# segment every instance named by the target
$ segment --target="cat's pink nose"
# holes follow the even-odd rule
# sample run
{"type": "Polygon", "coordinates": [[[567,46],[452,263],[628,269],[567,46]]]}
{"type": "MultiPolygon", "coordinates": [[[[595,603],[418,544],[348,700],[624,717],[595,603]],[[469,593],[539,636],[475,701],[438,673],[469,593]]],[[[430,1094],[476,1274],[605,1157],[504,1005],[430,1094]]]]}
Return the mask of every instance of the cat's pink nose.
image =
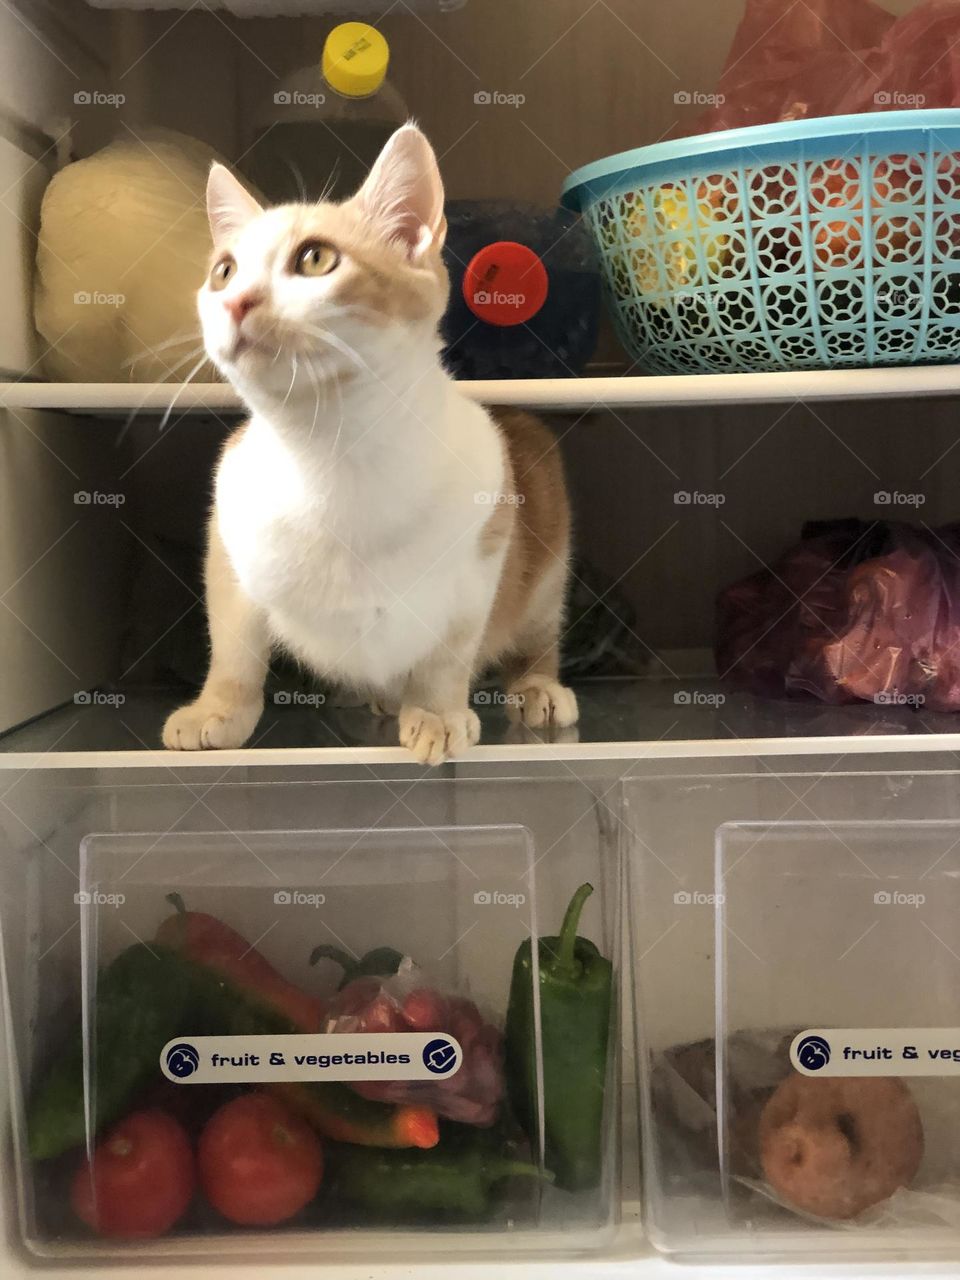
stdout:
{"type": "Polygon", "coordinates": [[[262,300],[260,296],[252,292],[245,292],[223,300],[223,304],[238,325],[242,322],[246,315],[258,305],[262,300]]]}

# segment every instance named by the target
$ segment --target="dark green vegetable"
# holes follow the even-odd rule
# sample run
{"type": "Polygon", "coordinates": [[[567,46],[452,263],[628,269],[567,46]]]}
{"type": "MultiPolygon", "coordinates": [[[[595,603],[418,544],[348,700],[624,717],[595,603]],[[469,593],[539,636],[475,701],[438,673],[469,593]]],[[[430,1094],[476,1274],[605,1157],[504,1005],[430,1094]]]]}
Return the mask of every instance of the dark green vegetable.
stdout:
{"type": "MultiPolygon", "coordinates": [[[[99,973],[96,996],[96,1041],[91,1084],[92,1128],[95,1133],[124,1113],[140,1093],[163,1078],[159,1066],[160,1051],[170,1039],[195,1035],[237,1036],[296,1033],[301,1029],[272,1007],[259,1004],[211,968],[189,961],[177,952],[154,942],[130,947],[99,973]]],[[[341,1082],[320,1081],[273,1087],[304,1114],[318,1130],[341,1140],[400,1146],[430,1146],[436,1142],[437,1118],[425,1108],[387,1104],[365,1099],[341,1082]]],[[[36,1090],[28,1108],[28,1146],[32,1157],[46,1160],[84,1143],[87,1137],[82,1026],[78,1025],[36,1090]]]]}
{"type": "Polygon", "coordinates": [[[341,1197],[373,1217],[405,1222],[426,1220],[483,1221],[496,1208],[499,1184],[511,1177],[551,1180],[534,1165],[479,1146],[456,1144],[449,1148],[443,1145],[430,1152],[349,1147],[341,1147],[333,1160],[335,1187],[341,1197]]]}
{"type": "MultiPolygon", "coordinates": [[[[121,1116],[134,1094],[157,1077],[160,1051],[168,1041],[183,1030],[189,990],[181,960],[166,948],[137,944],[124,951],[99,973],[96,992],[95,1039],[90,1085],[94,1132],[121,1116]]],[[[85,1142],[87,1134],[84,1087],[84,1051],[82,1027],[78,1025],[36,1090],[28,1107],[28,1142],[31,1155],[38,1159],[51,1158],[85,1142]]]]}
{"type": "Polygon", "coordinates": [[[343,975],[337,989],[342,990],[348,983],[358,978],[370,976],[389,976],[396,974],[404,957],[401,953],[390,947],[382,947],[371,950],[358,960],[349,955],[343,950],[331,945],[324,944],[316,947],[310,955],[310,964],[314,965],[321,959],[331,959],[343,969],[343,975]]]}
{"type": "MultiPolygon", "coordinates": [[[[581,911],[593,888],[586,883],[578,888],[566,911],[559,935],[538,939],[540,1013],[543,1075],[544,1163],[556,1174],[556,1184],[569,1191],[597,1187],[601,1178],[604,1099],[612,997],[612,966],[592,942],[577,935],[581,911]]],[[[515,957],[505,1032],[507,1075],[513,1105],[533,1144],[538,1142],[538,1099],[536,1033],[531,940],[523,941],[515,957]]]]}

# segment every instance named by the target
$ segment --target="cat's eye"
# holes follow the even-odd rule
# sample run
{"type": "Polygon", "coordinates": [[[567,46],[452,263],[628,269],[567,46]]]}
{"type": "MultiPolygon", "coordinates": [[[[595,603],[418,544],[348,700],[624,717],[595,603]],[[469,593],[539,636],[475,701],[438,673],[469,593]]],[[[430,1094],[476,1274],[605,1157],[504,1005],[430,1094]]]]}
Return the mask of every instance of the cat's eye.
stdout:
{"type": "Polygon", "coordinates": [[[215,291],[223,289],[236,271],[236,261],[231,255],[225,255],[213,266],[209,280],[209,288],[215,291]]]}
{"type": "Polygon", "coordinates": [[[317,241],[304,243],[295,253],[293,266],[296,274],[311,277],[316,277],[328,274],[336,268],[340,261],[340,255],[331,245],[317,241]]]}

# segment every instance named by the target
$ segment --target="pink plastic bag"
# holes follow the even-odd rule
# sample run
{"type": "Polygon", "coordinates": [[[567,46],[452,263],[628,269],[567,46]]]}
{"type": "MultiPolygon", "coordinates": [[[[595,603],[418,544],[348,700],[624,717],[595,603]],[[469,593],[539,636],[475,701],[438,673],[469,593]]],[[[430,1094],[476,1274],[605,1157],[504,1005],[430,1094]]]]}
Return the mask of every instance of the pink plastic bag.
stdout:
{"type": "Polygon", "coordinates": [[[927,0],[895,23],[876,50],[865,59],[868,65],[859,68],[831,111],[836,114],[911,108],[942,108],[960,105],[960,2],[956,0],[927,0]]]}
{"type": "Polygon", "coordinates": [[[391,977],[360,977],[349,982],[332,998],[323,1030],[328,1033],[434,1031],[452,1034],[463,1050],[463,1063],[455,1075],[424,1081],[351,1082],[354,1091],[371,1100],[430,1107],[441,1117],[484,1128],[495,1122],[504,1093],[502,1038],[498,1029],[485,1021],[473,1001],[462,997],[444,994],[427,985],[423,974],[408,957],[391,977]]]}
{"type": "Polygon", "coordinates": [[[729,587],[719,596],[716,653],[719,674],[756,693],[774,696],[806,693],[832,704],[874,700],[878,705],[908,705],[936,711],[960,711],[960,523],[932,530],[894,523],[867,523],[851,520],[806,526],[800,543],[789,550],[776,564],[729,587]]]}
{"type": "Polygon", "coordinates": [[[782,0],[749,0],[716,91],[722,100],[702,116],[699,127],[704,132],[835,113],[833,107],[854,76],[861,72],[864,51],[875,50],[896,19],[872,0],[805,0],[791,5],[782,0]]]}
{"type": "Polygon", "coordinates": [[[960,105],[960,0],[924,0],[899,20],[871,0],[801,0],[791,5],[782,0],[749,0],[717,89],[720,102],[701,116],[700,127],[704,132],[781,121],[843,114],[919,108],[942,108],[960,105]]]}

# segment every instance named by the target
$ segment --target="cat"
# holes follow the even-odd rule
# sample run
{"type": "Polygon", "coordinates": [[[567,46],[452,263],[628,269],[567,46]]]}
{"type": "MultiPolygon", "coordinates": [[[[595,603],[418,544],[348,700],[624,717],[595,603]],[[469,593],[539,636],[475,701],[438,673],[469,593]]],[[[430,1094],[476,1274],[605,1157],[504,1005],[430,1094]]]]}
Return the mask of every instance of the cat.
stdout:
{"type": "Polygon", "coordinates": [[[575,694],[559,682],[559,649],[569,568],[570,512],[556,440],[536,418],[516,411],[497,417],[462,394],[441,364],[438,328],[450,287],[441,255],[445,232],[444,195],[436,156],[421,130],[409,123],[392,134],[358,193],[342,203],[295,204],[263,209],[225,166],[213,165],[206,192],[214,262],[197,298],[206,351],[250,411],[250,417],[227,441],[217,467],[204,576],[212,660],[197,700],[172,713],[163,729],[163,744],[170,749],[235,748],[249,741],[262,714],[270,649],[279,645],[324,678],[363,695],[373,708],[399,716],[399,740],[420,763],[435,765],[477,743],[481,727],[471,704],[471,683],[491,663],[503,669],[507,714],[533,728],[571,726],[579,716],[575,694]]]}

